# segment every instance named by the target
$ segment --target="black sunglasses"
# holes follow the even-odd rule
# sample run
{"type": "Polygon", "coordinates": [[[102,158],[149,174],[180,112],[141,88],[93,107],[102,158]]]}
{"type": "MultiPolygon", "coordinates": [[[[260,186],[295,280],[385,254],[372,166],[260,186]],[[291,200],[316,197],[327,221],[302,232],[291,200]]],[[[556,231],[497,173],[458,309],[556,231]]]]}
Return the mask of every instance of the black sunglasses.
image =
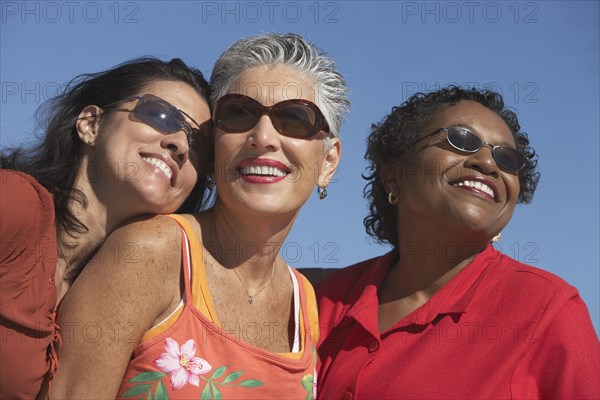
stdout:
{"type": "Polygon", "coordinates": [[[499,166],[509,172],[516,173],[525,165],[526,158],[514,148],[509,146],[494,146],[489,143],[483,141],[472,132],[462,127],[438,128],[433,132],[415,141],[413,145],[428,137],[436,134],[441,131],[445,131],[447,141],[451,146],[457,150],[467,153],[475,153],[481,149],[481,147],[486,146],[490,148],[494,159],[499,166]]]}
{"type": "Polygon", "coordinates": [[[254,99],[245,95],[232,93],[223,96],[217,100],[214,112],[214,119],[217,127],[226,132],[231,133],[247,132],[255,126],[263,115],[268,115],[274,127],[281,135],[293,138],[309,139],[321,131],[329,132],[329,126],[325,118],[317,105],[307,100],[297,99],[286,100],[268,107],[264,106],[254,99]]]}
{"type": "Polygon", "coordinates": [[[199,129],[201,126],[188,114],[162,99],[149,93],[142,96],[135,96],[112,103],[108,104],[103,108],[107,108],[119,103],[137,100],[135,107],[132,110],[122,109],[115,111],[124,111],[131,112],[135,118],[156,130],[164,134],[172,134],[184,129],[188,141],[188,145],[192,145],[193,136],[200,134],[206,135],[212,128],[212,123],[208,124],[211,126],[205,129],[199,129]],[[186,122],[185,117],[189,118],[192,122],[198,126],[199,128],[193,128],[186,122]]]}

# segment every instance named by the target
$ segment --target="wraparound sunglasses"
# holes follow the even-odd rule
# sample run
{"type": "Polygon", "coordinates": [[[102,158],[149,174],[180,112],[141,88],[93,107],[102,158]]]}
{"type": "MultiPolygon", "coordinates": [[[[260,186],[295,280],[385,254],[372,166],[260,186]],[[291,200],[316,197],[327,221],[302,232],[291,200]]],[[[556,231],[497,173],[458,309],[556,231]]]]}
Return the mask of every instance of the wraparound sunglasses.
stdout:
{"type": "Polygon", "coordinates": [[[254,99],[245,95],[232,93],[223,96],[217,100],[214,112],[215,125],[220,129],[229,133],[236,133],[247,132],[255,126],[263,115],[268,115],[274,127],[281,135],[293,138],[309,139],[321,131],[329,132],[329,126],[325,118],[317,105],[307,100],[301,99],[292,99],[283,101],[270,106],[264,106],[254,99]]]}
{"type": "Polygon", "coordinates": [[[494,159],[499,166],[509,172],[516,173],[525,165],[526,158],[514,148],[509,146],[495,146],[482,140],[472,132],[462,127],[439,128],[433,132],[419,139],[412,144],[414,145],[426,138],[434,135],[441,131],[445,132],[447,141],[454,149],[467,153],[475,153],[481,149],[481,147],[486,146],[490,148],[494,159]]]}
{"type": "Polygon", "coordinates": [[[136,104],[132,110],[120,109],[115,111],[124,111],[131,112],[134,117],[141,122],[164,134],[172,134],[182,130],[186,133],[188,145],[192,145],[193,136],[199,134],[208,134],[212,127],[212,123],[207,124],[211,126],[204,128],[188,114],[162,99],[149,93],[142,96],[135,96],[108,104],[103,108],[107,108],[119,103],[127,102],[137,100],[136,104]],[[186,122],[185,117],[189,118],[199,128],[193,128],[186,122]]]}

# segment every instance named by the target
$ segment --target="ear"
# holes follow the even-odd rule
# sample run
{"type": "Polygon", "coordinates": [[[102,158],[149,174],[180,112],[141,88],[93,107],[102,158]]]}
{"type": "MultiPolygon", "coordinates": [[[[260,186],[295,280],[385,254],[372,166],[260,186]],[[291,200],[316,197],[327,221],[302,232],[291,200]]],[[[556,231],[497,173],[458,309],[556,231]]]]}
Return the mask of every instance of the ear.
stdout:
{"type": "Polygon", "coordinates": [[[384,186],[387,193],[392,193],[397,196],[398,196],[401,185],[399,180],[400,176],[399,165],[393,162],[389,162],[382,166],[380,172],[380,178],[384,186]]]}
{"type": "Polygon", "coordinates": [[[76,127],[80,140],[90,146],[94,146],[96,140],[99,132],[100,119],[99,118],[102,113],[102,109],[100,107],[93,105],[87,105],[80,113],[76,121],[76,127]]]}
{"type": "Polygon", "coordinates": [[[341,141],[337,138],[330,138],[331,146],[329,150],[325,153],[325,159],[323,163],[319,174],[318,179],[317,185],[320,187],[327,187],[335,174],[340,161],[341,153],[341,141]]]}

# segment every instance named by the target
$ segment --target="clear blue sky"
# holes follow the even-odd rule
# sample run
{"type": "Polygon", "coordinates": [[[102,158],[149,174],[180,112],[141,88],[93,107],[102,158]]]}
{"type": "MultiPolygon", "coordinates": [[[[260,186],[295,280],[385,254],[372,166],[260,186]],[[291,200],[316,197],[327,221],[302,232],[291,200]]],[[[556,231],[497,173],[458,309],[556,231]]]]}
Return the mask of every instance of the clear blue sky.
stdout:
{"type": "Polygon", "coordinates": [[[256,2],[188,1],[4,1],[0,1],[0,78],[1,84],[0,145],[4,147],[31,139],[34,109],[76,74],[108,68],[127,59],[143,55],[182,58],[209,75],[213,63],[225,47],[242,36],[270,31],[299,33],[312,40],[334,56],[352,91],[353,108],[342,129],[343,151],[341,167],[325,201],[318,201],[315,195],[303,209],[281,253],[292,266],[342,267],[388,251],[368,238],[361,223],[368,206],[362,195],[365,140],[371,125],[416,91],[433,89],[452,83],[493,88],[504,94],[507,104],[516,110],[522,125],[540,156],[541,180],[532,204],[518,207],[499,244],[503,252],[521,261],[551,271],[578,288],[587,304],[598,333],[600,323],[599,228],[599,149],[600,46],[599,1],[476,1],[472,2],[372,1],[260,1],[256,2]]]}

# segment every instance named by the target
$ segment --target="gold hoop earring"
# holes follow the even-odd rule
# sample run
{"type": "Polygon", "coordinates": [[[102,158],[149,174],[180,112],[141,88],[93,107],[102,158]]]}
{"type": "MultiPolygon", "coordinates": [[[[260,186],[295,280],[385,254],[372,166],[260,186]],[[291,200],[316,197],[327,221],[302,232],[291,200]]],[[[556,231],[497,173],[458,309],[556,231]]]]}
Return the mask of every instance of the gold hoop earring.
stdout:
{"type": "Polygon", "coordinates": [[[396,205],[398,201],[398,196],[393,194],[393,192],[390,192],[388,195],[388,203],[391,205],[396,205]]]}
{"type": "Polygon", "coordinates": [[[492,241],[490,242],[494,243],[498,242],[501,238],[501,232],[500,232],[490,240],[492,241]]]}

